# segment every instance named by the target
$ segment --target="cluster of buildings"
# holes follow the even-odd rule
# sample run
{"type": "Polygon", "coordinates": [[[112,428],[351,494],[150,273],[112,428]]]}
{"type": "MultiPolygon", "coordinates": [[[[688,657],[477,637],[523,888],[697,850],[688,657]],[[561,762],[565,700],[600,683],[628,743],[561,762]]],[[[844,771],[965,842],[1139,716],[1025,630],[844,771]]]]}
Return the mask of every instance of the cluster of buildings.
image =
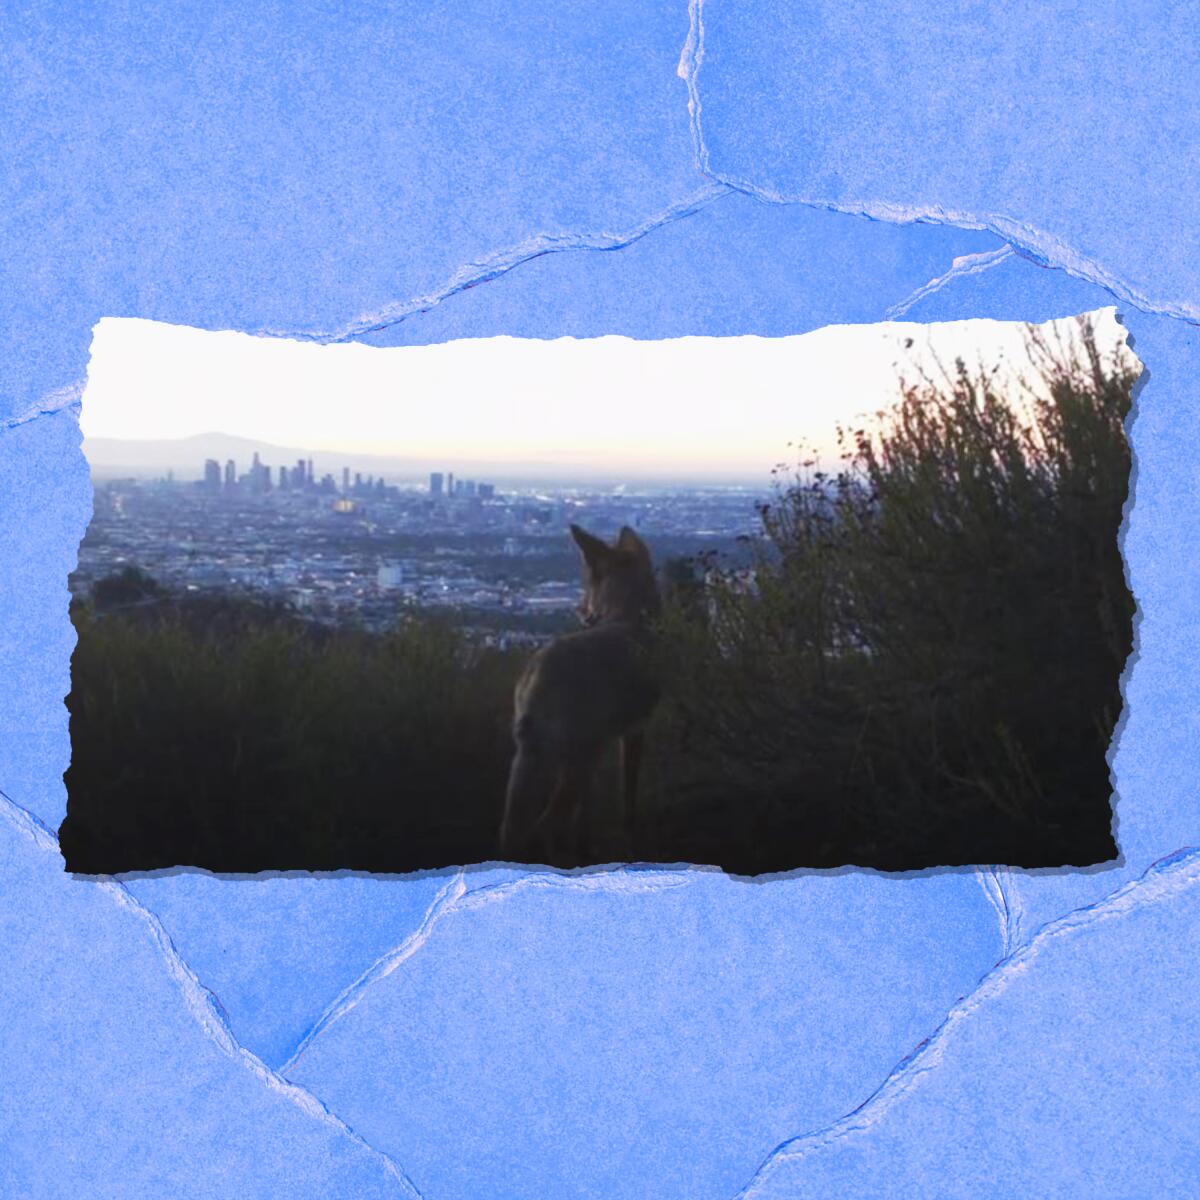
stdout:
{"type": "Polygon", "coordinates": [[[579,593],[579,562],[567,532],[572,521],[609,536],[625,523],[639,529],[660,559],[730,546],[757,528],[755,497],[747,488],[570,488],[497,490],[494,485],[435,471],[425,484],[402,485],[344,470],[339,481],[329,474],[316,478],[311,459],[272,469],[257,457],[242,475],[233,462],[206,461],[199,482],[127,479],[97,483],[93,517],[70,585],[77,595],[87,596],[98,579],[135,565],[172,591],[269,597],[318,622],[386,628],[412,608],[450,611],[460,623],[496,638],[535,639],[572,620],[579,593]]]}
{"type": "MultiPolygon", "coordinates": [[[[257,451],[247,472],[239,474],[235,459],[227,459],[223,466],[217,459],[206,459],[199,486],[209,495],[262,495],[277,489],[282,492],[305,491],[346,496],[380,496],[399,491],[396,487],[386,484],[383,478],[351,471],[349,467],[342,467],[340,486],[332,473],[326,473],[317,481],[312,458],[298,459],[294,465],[281,465],[276,468],[262,462],[257,451]]],[[[491,498],[496,494],[493,484],[460,479],[456,481],[453,473],[432,472],[429,478],[429,494],[433,497],[451,496],[491,498]]]]}
{"type": "Polygon", "coordinates": [[[494,498],[495,488],[493,484],[473,481],[460,478],[456,480],[453,473],[431,472],[429,478],[429,494],[435,498],[456,496],[461,497],[478,497],[482,499],[494,498]]]}

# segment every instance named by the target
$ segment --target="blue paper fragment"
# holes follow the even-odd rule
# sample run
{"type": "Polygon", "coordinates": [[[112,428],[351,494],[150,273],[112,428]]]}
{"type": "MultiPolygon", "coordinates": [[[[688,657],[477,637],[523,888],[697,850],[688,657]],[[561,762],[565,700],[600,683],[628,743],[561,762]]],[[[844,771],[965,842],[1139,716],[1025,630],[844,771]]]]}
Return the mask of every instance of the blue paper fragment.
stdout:
{"type": "Polygon", "coordinates": [[[1200,950],[1200,850],[1169,857],[1108,899],[1049,924],[1027,947],[999,966],[867,1103],[842,1119],[778,1147],[738,1197],[772,1200],[776,1197],[862,1195],[882,1198],[930,1195],[946,1198],[988,1195],[1116,1198],[1193,1195],[1200,1159],[1195,1130],[1200,1124],[1200,1012],[1191,975],[1179,963],[1194,962],[1200,950]]]}
{"type": "Polygon", "coordinates": [[[27,1200],[56,1197],[210,1196],[239,1200],[280,1197],[415,1198],[416,1194],[400,1167],[359,1139],[310,1095],[272,1072],[232,1038],[220,1007],[179,958],[160,924],[117,883],[82,881],[65,874],[54,837],[21,809],[0,797],[0,862],[5,884],[5,902],[0,908],[0,1052],[4,1081],[0,1091],[0,1192],[27,1200]]]}
{"type": "Polygon", "coordinates": [[[691,0],[692,31],[679,68],[689,85],[697,157],[709,176],[767,200],[808,204],[890,221],[929,220],[990,231],[1050,264],[1103,286],[1146,311],[1200,318],[1200,226],[1195,219],[1195,161],[1200,139],[1200,108],[1193,102],[1200,65],[1194,6],[1104,2],[1083,8],[1024,0],[999,6],[930,2],[886,6],[836,3],[790,4],[767,0],[734,5],[716,0],[691,0]]]}
{"type": "Polygon", "coordinates": [[[404,1163],[422,1193],[446,1200],[484,1195],[678,1197],[732,1194],[782,1135],[833,1119],[861,1101],[1001,956],[1001,929],[972,871],[896,879],[858,873],[746,882],[695,870],[618,872],[603,876],[524,878],[466,894],[444,913],[419,953],[360,991],[345,1012],[315,1037],[285,1073],[318,1095],[372,1143],[404,1163]]]}

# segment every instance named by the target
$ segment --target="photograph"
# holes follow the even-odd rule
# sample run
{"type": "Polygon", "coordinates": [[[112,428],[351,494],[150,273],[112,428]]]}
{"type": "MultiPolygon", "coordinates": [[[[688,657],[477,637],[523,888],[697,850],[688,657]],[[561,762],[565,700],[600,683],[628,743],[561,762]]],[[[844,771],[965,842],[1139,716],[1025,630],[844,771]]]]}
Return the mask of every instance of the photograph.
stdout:
{"type": "Polygon", "coordinates": [[[493,862],[573,868],[612,863],[697,864],[745,877],[808,868],[864,867],[893,872],[984,863],[1026,867],[1086,866],[1115,858],[1109,747],[1119,720],[1135,610],[1118,542],[1132,473],[1126,429],[1141,368],[1111,307],[1036,325],[992,321],[836,326],[783,338],[493,338],[394,348],[306,343],[109,318],[97,326],[81,418],[95,506],[70,584],[73,626],[67,814],[59,835],[67,871],[96,875],[192,866],[219,872],[346,869],[398,874],[493,862]]]}

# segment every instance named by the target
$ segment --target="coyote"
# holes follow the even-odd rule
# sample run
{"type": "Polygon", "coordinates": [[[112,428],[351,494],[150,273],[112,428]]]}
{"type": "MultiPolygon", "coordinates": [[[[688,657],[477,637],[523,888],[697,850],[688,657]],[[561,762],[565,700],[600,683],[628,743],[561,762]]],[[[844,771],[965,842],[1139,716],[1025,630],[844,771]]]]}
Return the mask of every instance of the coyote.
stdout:
{"type": "Polygon", "coordinates": [[[572,855],[581,863],[587,856],[588,795],[592,774],[609,743],[620,742],[624,829],[627,852],[632,858],[636,835],[636,791],[644,738],[643,729],[660,696],[646,657],[650,640],[650,620],[659,612],[660,600],[649,550],[640,537],[626,525],[612,546],[572,523],[570,531],[584,562],[584,595],[578,609],[586,629],[558,637],[535,653],[516,684],[514,726],[515,755],[511,766],[500,834],[500,854],[510,860],[532,861],[536,851],[543,850],[547,859],[572,855]]]}

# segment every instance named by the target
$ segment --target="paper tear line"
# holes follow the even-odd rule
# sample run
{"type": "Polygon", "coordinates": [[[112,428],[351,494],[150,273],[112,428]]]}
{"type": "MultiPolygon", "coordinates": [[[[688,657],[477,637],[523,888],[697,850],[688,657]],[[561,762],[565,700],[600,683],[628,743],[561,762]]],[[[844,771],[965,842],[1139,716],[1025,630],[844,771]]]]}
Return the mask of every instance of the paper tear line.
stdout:
{"type": "Polygon", "coordinates": [[[1021,892],[1011,871],[1004,867],[997,866],[992,868],[995,874],[996,885],[1004,907],[1005,931],[1006,940],[1005,949],[1006,957],[1012,954],[1022,943],[1025,932],[1025,911],[1021,892]]]}
{"type": "Polygon", "coordinates": [[[704,31],[702,7],[702,0],[689,0],[689,30],[682,49],[676,72],[677,76],[684,81],[688,94],[689,123],[693,147],[694,161],[697,169],[710,178],[715,177],[707,166],[708,158],[707,149],[702,138],[700,121],[701,103],[697,82],[699,71],[704,59],[704,31]]]}
{"type": "Polygon", "coordinates": [[[897,320],[922,300],[938,292],[957,279],[982,273],[1004,262],[1016,253],[1012,245],[1007,244],[994,250],[955,257],[947,271],[918,288],[905,299],[885,310],[884,319],[889,321],[897,320]]]}
{"type": "Polygon", "coordinates": [[[67,410],[73,410],[77,420],[80,413],[85,384],[83,379],[49,392],[37,404],[17,415],[3,418],[0,422],[0,431],[6,431],[30,422],[40,417],[67,410]]]}
{"type": "Polygon", "coordinates": [[[536,872],[502,884],[493,884],[470,890],[466,889],[465,874],[462,870],[439,891],[425,913],[417,929],[394,948],[385,953],[340,992],[300,1040],[290,1056],[278,1069],[283,1076],[293,1069],[311,1044],[329,1028],[358,1006],[372,987],[414,956],[429,940],[436,926],[446,917],[456,913],[475,910],[503,900],[516,892],[544,888],[577,891],[607,891],[629,894],[660,891],[670,887],[683,886],[691,881],[690,874],[622,867],[575,875],[561,875],[536,872]]]}
{"type": "Polygon", "coordinates": [[[279,1069],[281,1076],[290,1071],[315,1039],[357,1006],[367,989],[392,973],[427,942],[434,928],[445,912],[466,891],[463,871],[459,871],[452,880],[441,888],[424,915],[419,927],[398,945],[378,959],[354,981],[344,988],[303,1036],[292,1053],[279,1069]]]}
{"type": "Polygon", "coordinates": [[[1002,959],[1010,956],[1017,946],[1021,935],[1022,915],[1019,897],[1007,888],[1009,877],[1003,868],[995,866],[982,866],[975,869],[976,877],[996,914],[1000,929],[1002,949],[1002,959]]]}
{"type": "Polygon", "coordinates": [[[1002,959],[1010,956],[1023,944],[1025,911],[1020,891],[1014,884],[1012,872],[1004,866],[989,865],[977,869],[977,876],[996,912],[1000,926],[1003,949],[1002,959]]]}
{"type": "Polygon", "coordinates": [[[907,205],[894,202],[862,199],[835,201],[798,193],[786,193],[714,168],[703,131],[702,110],[698,80],[705,58],[703,0],[689,0],[689,29],[676,72],[687,84],[689,113],[696,166],[710,180],[768,203],[794,204],[896,224],[927,223],[993,233],[1035,264],[1063,270],[1066,274],[1101,287],[1144,312],[1200,324],[1200,305],[1160,299],[1134,288],[1052,234],[1002,213],[969,213],[939,205],[907,205]]]}
{"type": "Polygon", "coordinates": [[[504,899],[515,892],[536,889],[579,891],[603,891],[628,895],[651,892],[655,893],[690,884],[697,875],[716,874],[716,870],[708,868],[692,868],[687,871],[657,869],[637,866],[618,866],[569,875],[532,872],[505,883],[489,884],[468,891],[455,906],[455,911],[472,911],[504,899]]]}
{"type": "MultiPolygon", "coordinates": [[[[312,1093],[273,1070],[237,1040],[218,999],[198,978],[179,953],[170,936],[156,916],[142,905],[121,882],[109,876],[99,876],[92,885],[111,897],[118,905],[143,923],[162,957],[168,974],[179,990],[186,1009],[209,1039],[228,1057],[244,1066],[267,1088],[302,1110],[306,1115],[332,1128],[365,1150],[401,1187],[410,1200],[422,1200],[421,1194],[400,1166],[386,1154],[369,1144],[312,1093]]],[[[0,811],[17,830],[46,852],[61,855],[59,843],[52,831],[34,814],[0,790],[0,811]]]]}
{"type": "Polygon", "coordinates": [[[1002,993],[1013,979],[1027,970],[1047,944],[1085,929],[1173,897],[1200,883],[1200,847],[1186,847],[1155,862],[1139,877],[1092,904],[1085,905],[1042,927],[1032,938],[990,971],[970,994],[958,1000],[938,1027],[898,1064],[876,1091],[854,1110],[824,1128],[786,1140],[768,1155],[747,1185],[737,1193],[735,1200],[749,1200],[758,1194],[774,1169],[784,1163],[797,1161],[857,1133],[872,1129],[921,1078],[939,1065],[955,1030],[989,1000],[1002,993]]]}
{"type": "Polygon", "coordinates": [[[694,192],[622,233],[538,234],[512,247],[498,251],[484,259],[461,266],[443,286],[425,295],[396,302],[362,315],[331,331],[319,332],[273,329],[258,330],[258,336],[318,342],[323,344],[344,342],[389,328],[412,316],[429,311],[452,296],[505,274],[522,264],[549,254],[572,250],[611,251],[626,248],[657,229],[693,214],[710,203],[732,193],[733,188],[711,180],[694,192]]]}

